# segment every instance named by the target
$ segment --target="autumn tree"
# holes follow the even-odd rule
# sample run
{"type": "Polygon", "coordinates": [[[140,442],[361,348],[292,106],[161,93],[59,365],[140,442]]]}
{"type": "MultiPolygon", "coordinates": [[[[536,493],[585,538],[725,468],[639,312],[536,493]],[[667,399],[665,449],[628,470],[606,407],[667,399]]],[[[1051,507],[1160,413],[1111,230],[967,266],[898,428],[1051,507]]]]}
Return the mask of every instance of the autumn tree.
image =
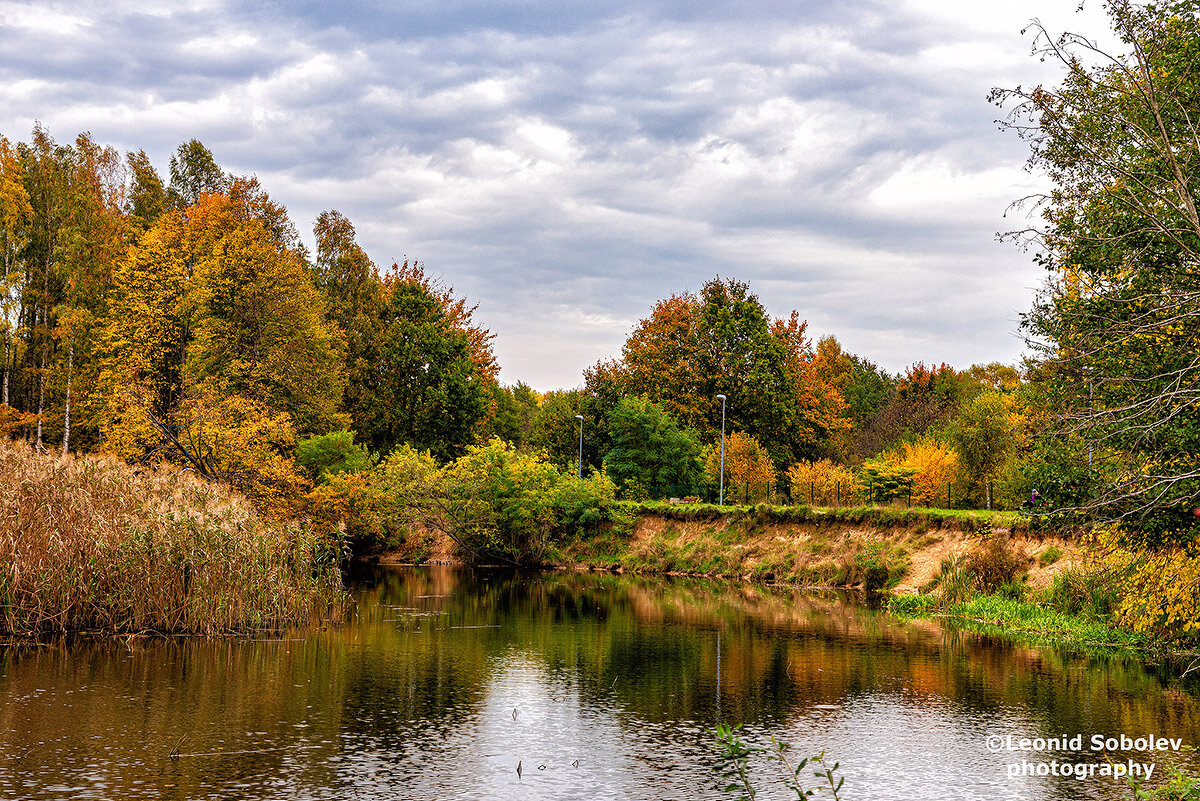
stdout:
{"type": "MultiPolygon", "coordinates": [[[[759,502],[770,500],[770,491],[777,481],[776,467],[767,450],[751,435],[738,431],[728,433],[725,441],[724,466],[725,499],[732,502],[742,501],[759,502]]],[[[707,481],[714,487],[719,486],[722,468],[721,446],[718,442],[703,449],[702,460],[707,481]]]]}
{"type": "Polygon", "coordinates": [[[0,289],[0,323],[3,327],[3,371],[1,404],[8,407],[10,400],[10,382],[17,338],[18,313],[21,303],[21,290],[24,284],[24,263],[20,256],[28,241],[29,227],[32,223],[33,211],[24,182],[24,170],[21,158],[7,138],[0,137],[0,258],[4,270],[0,289]]]}
{"type": "Polygon", "coordinates": [[[62,276],[59,264],[63,256],[63,233],[70,217],[69,188],[72,154],[70,148],[57,143],[46,129],[39,124],[33,130],[30,143],[21,143],[18,147],[22,158],[26,192],[32,212],[25,248],[22,252],[24,280],[19,324],[24,336],[23,363],[19,364],[22,395],[21,409],[37,414],[35,445],[40,450],[43,445],[54,353],[56,345],[57,306],[62,294],[62,276]]]}
{"type": "Polygon", "coordinates": [[[916,362],[895,378],[886,403],[869,419],[865,421],[855,437],[855,448],[861,457],[876,454],[897,446],[904,441],[913,441],[921,436],[945,425],[956,413],[963,398],[966,384],[962,376],[945,362],[931,368],[923,362],[916,362]]]}
{"type": "Polygon", "coordinates": [[[624,389],[631,394],[645,394],[661,405],[683,425],[697,429],[709,443],[720,435],[721,404],[715,395],[727,395],[728,426],[758,438],[780,469],[799,459],[824,454],[833,432],[845,426],[839,416],[842,397],[816,374],[804,324],[795,312],[787,319],[772,319],[746,283],[717,279],[707,282],[699,295],[680,294],[660,302],[630,335],[623,349],[624,389]]]}
{"type": "Polygon", "coordinates": [[[232,182],[228,194],[202,194],[190,206],[167,211],[142,237],[117,269],[106,322],[101,381],[105,394],[103,429],[107,448],[130,459],[164,457],[190,465],[204,475],[229,481],[268,506],[299,495],[299,480],[288,457],[297,433],[343,428],[348,421],[337,411],[341,392],[340,337],[323,322],[323,301],[312,285],[302,255],[293,247],[285,216],[251,178],[232,182]]]}
{"type": "MultiPolygon", "coordinates": [[[[1030,166],[1048,174],[1053,190],[1039,200],[1043,225],[1015,234],[1033,243],[1050,274],[1048,284],[1024,322],[1052,384],[1057,414],[1052,429],[1060,442],[1091,449],[1114,480],[1097,485],[1098,495],[1076,507],[1153,539],[1191,540],[1200,527],[1191,510],[1200,505],[1200,470],[1194,456],[1200,445],[1200,279],[1200,130],[1194,112],[1200,101],[1200,84],[1193,66],[1200,60],[1200,5],[1192,1],[1141,4],[1116,0],[1105,5],[1122,50],[1110,54],[1079,33],[1053,37],[1035,23],[1035,48],[1043,58],[1061,63],[1065,74],[1060,86],[994,91],[995,102],[1011,107],[1007,126],[1030,142],[1030,166]]],[[[1084,452],[1075,452],[1076,464],[1086,460],[1084,452]]]]}
{"type": "MultiPolygon", "coordinates": [[[[68,216],[62,238],[62,256],[58,263],[62,285],[62,296],[56,310],[57,324],[55,331],[58,347],[55,382],[61,402],[62,452],[67,453],[71,446],[75,410],[81,398],[90,407],[98,379],[98,362],[96,351],[114,271],[130,243],[131,227],[125,213],[126,197],[125,173],[121,157],[115,149],[101,146],[87,133],[76,138],[69,177],[68,216]]],[[[85,432],[93,443],[99,430],[86,419],[85,432]]]]}

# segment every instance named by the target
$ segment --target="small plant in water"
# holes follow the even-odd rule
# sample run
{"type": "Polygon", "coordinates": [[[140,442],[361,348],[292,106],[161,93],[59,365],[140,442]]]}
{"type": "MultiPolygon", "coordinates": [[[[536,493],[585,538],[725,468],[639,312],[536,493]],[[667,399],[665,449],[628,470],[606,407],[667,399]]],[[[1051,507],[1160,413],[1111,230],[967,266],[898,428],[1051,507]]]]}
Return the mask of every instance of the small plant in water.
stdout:
{"type": "Polygon", "coordinates": [[[756,792],[750,777],[750,761],[753,754],[764,753],[769,761],[777,762],[782,772],[781,778],[784,786],[796,793],[797,799],[807,799],[827,789],[832,793],[831,797],[837,801],[845,778],[836,776],[840,763],[827,764],[824,751],[810,758],[805,758],[793,765],[787,754],[788,745],[771,736],[769,746],[748,745],[739,735],[742,726],[731,727],[726,724],[719,724],[713,731],[720,755],[714,769],[725,783],[722,789],[726,793],[739,792],[737,801],[755,801],[756,792]],[[825,785],[805,788],[801,780],[802,774],[809,766],[817,766],[820,770],[813,770],[813,776],[825,785]]]}

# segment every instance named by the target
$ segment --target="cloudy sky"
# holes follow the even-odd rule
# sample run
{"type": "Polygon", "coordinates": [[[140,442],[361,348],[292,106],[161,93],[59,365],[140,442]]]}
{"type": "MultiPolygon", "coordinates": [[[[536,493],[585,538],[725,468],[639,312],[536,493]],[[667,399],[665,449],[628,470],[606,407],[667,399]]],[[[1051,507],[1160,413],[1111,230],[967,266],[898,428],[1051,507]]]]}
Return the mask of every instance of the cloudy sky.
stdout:
{"type": "Polygon", "coordinates": [[[584,367],[618,353],[626,335],[657,300],[719,276],[747,280],[773,315],[799,310],[815,337],[833,333],[847,348],[895,372],[915,362],[1016,362],[1023,350],[1016,324],[1043,278],[1028,255],[994,235],[1028,222],[1004,213],[1009,202],[1041,187],[1041,179],[1024,171],[1025,145],[995,127],[1000,112],[985,100],[991,87],[1057,81],[1058,72],[1029,55],[1031,36],[1020,31],[1035,16],[1053,30],[1105,31],[1099,6],[1076,13],[1077,0],[1020,0],[982,5],[937,0],[803,0],[795,2],[692,0],[401,0],[231,2],[218,0],[163,3],[127,0],[24,3],[0,1],[0,134],[24,141],[38,119],[62,142],[83,131],[122,150],[144,148],[163,173],[177,144],[198,137],[230,172],[256,175],[306,233],[320,210],[336,208],[355,222],[361,242],[378,265],[415,257],[478,306],[477,318],[494,331],[504,382],[523,380],[540,389],[576,386],[584,367]]]}

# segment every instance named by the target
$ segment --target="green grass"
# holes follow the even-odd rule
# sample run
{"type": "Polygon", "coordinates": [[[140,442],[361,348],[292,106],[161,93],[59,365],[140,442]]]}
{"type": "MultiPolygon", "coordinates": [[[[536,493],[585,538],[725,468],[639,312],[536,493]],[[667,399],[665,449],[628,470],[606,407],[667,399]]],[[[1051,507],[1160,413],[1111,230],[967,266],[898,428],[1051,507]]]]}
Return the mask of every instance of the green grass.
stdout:
{"type": "Polygon", "coordinates": [[[837,507],[782,506],[766,504],[749,505],[679,504],[623,501],[618,505],[631,515],[654,514],[669,519],[688,521],[707,521],[724,520],[733,525],[750,526],[780,523],[808,523],[812,524],[843,523],[858,525],[873,525],[880,528],[915,527],[924,532],[931,528],[951,527],[967,531],[987,531],[997,527],[1014,531],[1028,531],[1030,520],[1019,512],[883,506],[837,507]]]}
{"type": "Polygon", "coordinates": [[[889,599],[888,609],[894,613],[914,617],[941,616],[957,622],[972,630],[993,634],[1002,634],[1022,642],[1035,645],[1065,645],[1089,649],[1143,650],[1151,646],[1151,640],[1146,635],[1110,627],[1107,621],[1092,617],[1068,614],[1030,601],[1015,600],[995,595],[977,595],[943,610],[934,595],[902,595],[889,599]]]}

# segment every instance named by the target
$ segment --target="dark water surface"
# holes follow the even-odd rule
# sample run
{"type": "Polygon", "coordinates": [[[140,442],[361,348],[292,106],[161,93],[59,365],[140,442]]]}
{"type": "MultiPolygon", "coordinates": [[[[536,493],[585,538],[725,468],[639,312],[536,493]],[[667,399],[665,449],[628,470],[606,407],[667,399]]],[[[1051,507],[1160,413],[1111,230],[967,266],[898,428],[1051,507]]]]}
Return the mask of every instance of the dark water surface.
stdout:
{"type": "MultiPolygon", "coordinates": [[[[1014,646],[927,622],[906,623],[853,601],[786,590],[707,582],[564,574],[490,574],[435,567],[383,569],[357,583],[358,612],[352,624],[267,640],[112,640],[0,650],[0,798],[41,799],[723,799],[713,772],[712,727],[721,720],[789,742],[798,757],[823,749],[842,764],[845,799],[1116,799],[1129,790],[1107,778],[1009,776],[1008,764],[1144,762],[1162,774],[1172,759],[1200,769],[1196,755],[1185,751],[1093,753],[1091,735],[1181,738],[1187,746],[1200,745],[1197,687],[1164,682],[1137,664],[1014,646]],[[1084,736],[1083,750],[991,751],[988,737],[1084,736]]],[[[784,798],[771,763],[755,764],[763,798],[784,798]]]]}

